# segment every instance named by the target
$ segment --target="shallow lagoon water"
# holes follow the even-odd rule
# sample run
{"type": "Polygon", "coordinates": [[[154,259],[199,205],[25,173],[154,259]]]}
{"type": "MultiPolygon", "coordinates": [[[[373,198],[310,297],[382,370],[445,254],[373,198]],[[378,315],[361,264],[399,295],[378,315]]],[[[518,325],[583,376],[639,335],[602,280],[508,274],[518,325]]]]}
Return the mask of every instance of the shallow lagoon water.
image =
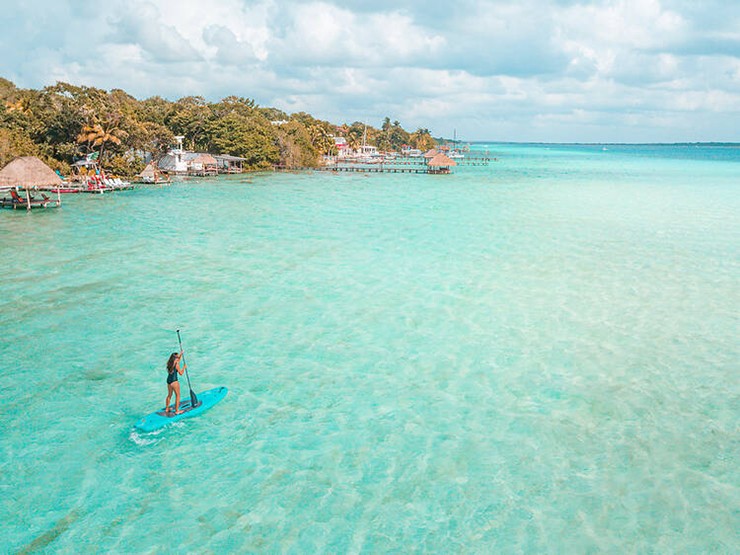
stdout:
{"type": "Polygon", "coordinates": [[[0,212],[0,375],[2,438],[0,445],[0,550],[73,553],[82,547],[111,552],[353,552],[737,552],[740,515],[738,325],[740,258],[740,152],[699,147],[582,147],[490,144],[478,146],[498,159],[487,168],[463,167],[450,176],[277,173],[197,180],[100,196],[65,196],[62,208],[42,213],[0,212]],[[180,328],[195,391],[227,385],[227,399],[201,416],[151,435],[133,432],[134,421],[164,404],[166,358],[176,347],[180,328]]]}

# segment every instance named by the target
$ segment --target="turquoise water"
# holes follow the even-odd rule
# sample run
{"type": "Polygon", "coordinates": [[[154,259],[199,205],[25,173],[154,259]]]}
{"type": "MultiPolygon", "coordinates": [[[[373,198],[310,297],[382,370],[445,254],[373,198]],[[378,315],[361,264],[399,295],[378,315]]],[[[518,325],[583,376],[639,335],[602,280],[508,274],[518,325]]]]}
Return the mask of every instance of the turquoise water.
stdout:
{"type": "Polygon", "coordinates": [[[487,168],[459,168],[450,176],[289,173],[242,176],[97,196],[65,196],[60,210],[0,213],[0,420],[0,552],[199,552],[333,553],[428,552],[442,553],[737,552],[740,548],[739,399],[740,151],[693,147],[582,147],[490,144],[476,146],[498,158],[487,168]],[[133,432],[134,421],[164,404],[166,356],[176,348],[180,328],[195,391],[226,385],[230,395],[207,413],[152,435],[133,432]]]}

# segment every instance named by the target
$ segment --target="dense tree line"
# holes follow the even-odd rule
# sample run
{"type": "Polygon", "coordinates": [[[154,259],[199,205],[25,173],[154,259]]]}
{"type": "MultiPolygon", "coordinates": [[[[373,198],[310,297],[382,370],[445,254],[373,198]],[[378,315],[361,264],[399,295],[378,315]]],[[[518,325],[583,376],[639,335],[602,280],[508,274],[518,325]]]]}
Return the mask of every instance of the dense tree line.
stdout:
{"type": "Polygon", "coordinates": [[[319,163],[322,155],[335,153],[333,136],[339,133],[355,148],[363,143],[374,144],[382,151],[399,150],[404,144],[425,150],[435,145],[428,130],[422,128],[410,134],[397,122],[386,117],[379,130],[359,122],[337,126],[302,112],[290,115],[274,108],[260,107],[251,99],[231,95],[213,104],[198,96],[185,97],[173,102],[157,97],[138,100],[121,89],[105,90],[60,82],[39,90],[17,88],[12,82],[0,77],[0,168],[17,156],[37,155],[54,168],[68,173],[72,163],[83,155],[96,152],[102,166],[118,174],[131,175],[141,170],[146,155],[158,156],[165,153],[173,144],[175,135],[183,135],[186,149],[244,157],[246,169],[265,169],[280,165],[287,167],[311,167],[319,163]]]}

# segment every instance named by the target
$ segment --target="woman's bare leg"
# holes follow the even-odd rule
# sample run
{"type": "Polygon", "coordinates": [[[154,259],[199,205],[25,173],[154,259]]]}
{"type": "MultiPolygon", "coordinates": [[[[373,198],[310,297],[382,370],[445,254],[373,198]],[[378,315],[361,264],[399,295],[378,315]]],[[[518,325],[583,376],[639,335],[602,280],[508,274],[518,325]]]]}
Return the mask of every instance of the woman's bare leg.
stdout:
{"type": "Polygon", "coordinates": [[[168,391],[167,394],[165,405],[165,412],[169,412],[169,406],[171,398],[173,393],[173,389],[171,384],[167,384],[168,391]]]}
{"type": "Polygon", "coordinates": [[[174,390],[175,394],[175,414],[180,414],[182,411],[179,410],[180,398],[180,387],[179,382],[173,382],[172,386],[174,390]]]}

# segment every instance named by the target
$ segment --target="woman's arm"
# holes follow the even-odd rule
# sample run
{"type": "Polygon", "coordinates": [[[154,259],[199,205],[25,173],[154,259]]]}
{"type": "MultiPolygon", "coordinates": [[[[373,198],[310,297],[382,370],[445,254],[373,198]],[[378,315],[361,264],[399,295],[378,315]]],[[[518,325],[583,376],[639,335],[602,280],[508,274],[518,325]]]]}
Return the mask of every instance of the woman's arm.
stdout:
{"type": "Polygon", "coordinates": [[[177,372],[181,375],[183,374],[185,369],[187,365],[181,366],[180,361],[181,359],[177,361],[177,372]]]}

